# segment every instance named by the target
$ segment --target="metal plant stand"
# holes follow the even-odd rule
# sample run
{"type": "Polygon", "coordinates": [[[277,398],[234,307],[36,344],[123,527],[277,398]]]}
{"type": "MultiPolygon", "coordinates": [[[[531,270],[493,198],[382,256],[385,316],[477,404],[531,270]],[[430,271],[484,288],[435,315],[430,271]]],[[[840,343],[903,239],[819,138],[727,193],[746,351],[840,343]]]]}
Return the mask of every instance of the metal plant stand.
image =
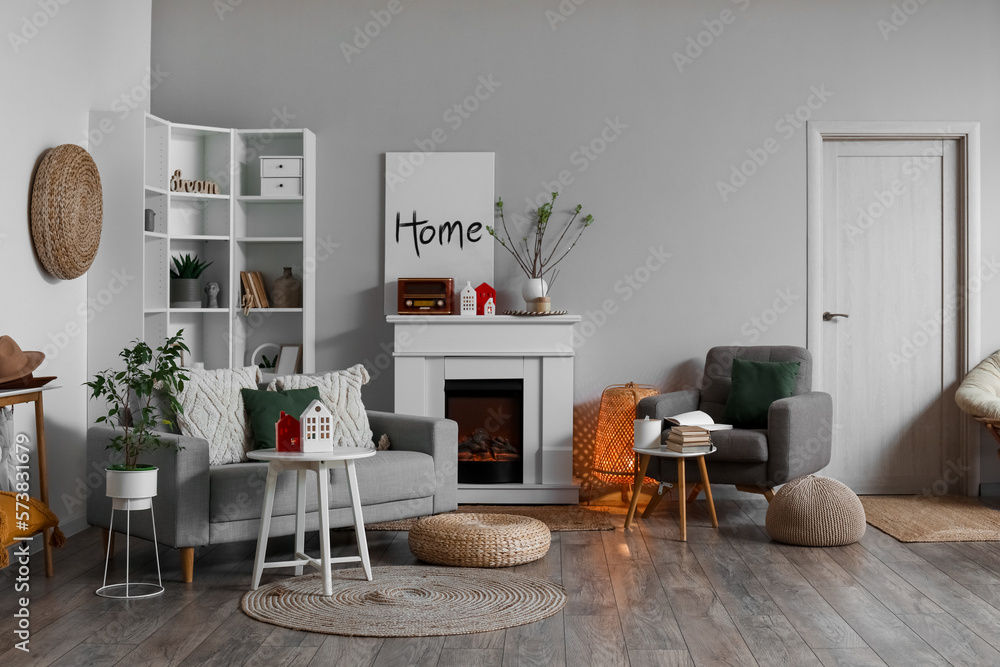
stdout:
{"type": "Polygon", "coordinates": [[[123,599],[138,599],[154,597],[164,593],[161,575],[155,527],[155,518],[152,505],[152,498],[114,498],[110,523],[104,575],[102,587],[95,591],[97,595],[108,598],[123,599]],[[130,519],[131,511],[137,511],[149,508],[153,527],[154,552],[156,557],[158,584],[129,582],[130,568],[130,519]],[[114,532],[113,526],[115,509],[126,511],[126,557],[125,582],[108,585],[107,580],[108,565],[112,554],[111,546],[114,532]]]}

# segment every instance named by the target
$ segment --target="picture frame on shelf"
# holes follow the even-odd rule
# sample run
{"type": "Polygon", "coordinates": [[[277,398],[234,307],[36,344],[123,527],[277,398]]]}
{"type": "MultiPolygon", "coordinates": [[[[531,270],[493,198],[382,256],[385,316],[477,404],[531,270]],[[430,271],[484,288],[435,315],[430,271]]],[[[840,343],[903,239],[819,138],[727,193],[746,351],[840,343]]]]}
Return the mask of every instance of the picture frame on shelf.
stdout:
{"type": "Polygon", "coordinates": [[[301,372],[302,360],[302,344],[281,344],[276,365],[275,372],[278,376],[295,374],[301,372]]]}

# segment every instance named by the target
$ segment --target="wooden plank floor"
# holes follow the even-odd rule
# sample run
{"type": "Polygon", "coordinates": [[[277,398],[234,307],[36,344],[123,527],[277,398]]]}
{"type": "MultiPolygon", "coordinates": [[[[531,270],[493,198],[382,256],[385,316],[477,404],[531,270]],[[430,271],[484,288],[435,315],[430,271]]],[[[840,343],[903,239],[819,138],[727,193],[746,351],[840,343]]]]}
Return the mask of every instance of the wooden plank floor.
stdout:
{"type": "MultiPolygon", "coordinates": [[[[195,584],[179,584],[179,555],[169,548],[159,551],[167,593],[151,600],[124,602],[94,596],[103,576],[103,557],[97,528],[74,535],[64,549],[56,551],[55,579],[44,578],[40,553],[33,557],[30,584],[31,653],[13,649],[18,594],[10,569],[0,573],[0,665],[234,665],[453,666],[578,665],[647,667],[674,665],[1000,665],[1000,543],[901,544],[870,526],[860,544],[819,550],[771,543],[762,529],[767,504],[762,500],[718,501],[720,530],[713,530],[701,502],[689,511],[688,543],[680,543],[675,504],[663,503],[650,520],[639,519],[626,534],[618,514],[616,531],[555,533],[548,556],[516,570],[562,584],[569,596],[565,609],[538,623],[490,633],[445,637],[387,639],[326,636],[280,628],[253,621],[238,609],[250,582],[253,542],[203,548],[196,553],[195,584]]],[[[375,565],[417,564],[408,549],[404,532],[369,532],[370,554],[375,565]]],[[[154,551],[149,542],[132,542],[130,565],[133,579],[155,576],[154,551]]],[[[353,531],[334,531],[334,556],[354,553],[353,531]]],[[[117,582],[125,573],[122,539],[108,578],[117,582]]],[[[272,558],[291,551],[290,537],[271,541],[272,558]]],[[[288,575],[275,570],[264,581],[288,575]]]]}

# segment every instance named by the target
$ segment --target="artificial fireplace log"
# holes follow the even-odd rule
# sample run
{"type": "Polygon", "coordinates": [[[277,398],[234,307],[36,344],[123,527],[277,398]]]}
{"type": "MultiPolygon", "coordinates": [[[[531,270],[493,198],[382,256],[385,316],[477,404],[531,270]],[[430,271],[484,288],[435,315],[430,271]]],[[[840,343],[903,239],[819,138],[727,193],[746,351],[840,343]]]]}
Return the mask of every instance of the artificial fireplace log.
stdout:
{"type": "Polygon", "coordinates": [[[520,458],[520,453],[507,439],[501,436],[490,437],[485,429],[480,428],[474,431],[472,438],[465,439],[458,447],[458,459],[465,461],[473,460],[484,461],[512,461],[520,458]]]}

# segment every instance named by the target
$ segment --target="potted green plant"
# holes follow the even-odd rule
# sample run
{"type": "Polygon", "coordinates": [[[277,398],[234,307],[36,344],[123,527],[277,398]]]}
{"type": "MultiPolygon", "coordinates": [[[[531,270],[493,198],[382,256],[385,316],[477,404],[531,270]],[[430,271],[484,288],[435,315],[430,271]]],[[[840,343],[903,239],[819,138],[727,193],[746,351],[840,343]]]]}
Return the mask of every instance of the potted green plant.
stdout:
{"type": "MultiPolygon", "coordinates": [[[[163,416],[154,401],[154,391],[161,392],[175,415],[183,410],[175,396],[182,388],[188,377],[180,365],[181,353],[190,351],[183,341],[183,329],[154,351],[144,342],[136,340],[118,354],[125,364],[124,370],[106,370],[96,374],[92,381],[84,383],[91,391],[91,399],[104,399],[108,409],[107,413],[97,418],[95,422],[109,424],[118,434],[111,438],[107,448],[123,454],[124,463],[107,466],[107,496],[114,498],[151,498],[156,495],[156,467],[140,463],[139,459],[142,455],[171,445],[159,437],[156,426],[172,423],[163,416]]],[[[130,509],[143,509],[133,503],[130,509]]]]}
{"type": "Polygon", "coordinates": [[[202,290],[200,282],[201,275],[213,262],[203,262],[196,256],[185,254],[184,256],[172,256],[173,266],[170,270],[170,301],[172,307],[183,308],[197,308],[202,306],[202,290]]]}
{"type": "Polygon", "coordinates": [[[536,300],[547,295],[558,274],[555,268],[569,253],[580,239],[584,230],[595,221],[590,213],[581,219],[579,229],[564,246],[563,243],[582,210],[582,205],[577,205],[554,243],[546,247],[545,238],[550,222],[554,204],[558,196],[558,192],[552,192],[550,201],[543,204],[534,211],[534,221],[523,218],[513,220],[519,228],[528,227],[520,241],[514,241],[508,229],[502,198],[498,198],[496,206],[503,228],[501,236],[494,227],[487,226],[487,232],[511,254],[528,279],[522,288],[522,295],[529,310],[535,310],[536,300]]]}

